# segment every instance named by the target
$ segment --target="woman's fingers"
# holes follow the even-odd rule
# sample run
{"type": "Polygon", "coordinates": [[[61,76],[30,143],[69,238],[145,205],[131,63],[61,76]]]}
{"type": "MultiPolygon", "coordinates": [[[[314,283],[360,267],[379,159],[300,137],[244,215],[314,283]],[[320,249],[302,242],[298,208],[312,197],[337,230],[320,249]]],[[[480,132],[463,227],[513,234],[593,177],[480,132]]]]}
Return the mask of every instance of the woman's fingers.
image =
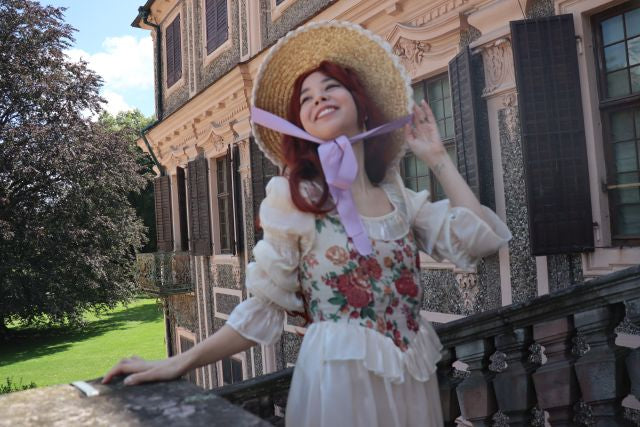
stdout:
{"type": "Polygon", "coordinates": [[[413,127],[412,128],[411,124],[407,123],[405,126],[405,138],[408,140],[412,140],[416,138],[413,127]]]}
{"type": "Polygon", "coordinates": [[[141,371],[149,369],[149,363],[146,361],[136,356],[131,357],[133,358],[123,359],[115,366],[103,377],[102,383],[105,384],[109,383],[113,378],[120,375],[124,375],[141,371]]]}

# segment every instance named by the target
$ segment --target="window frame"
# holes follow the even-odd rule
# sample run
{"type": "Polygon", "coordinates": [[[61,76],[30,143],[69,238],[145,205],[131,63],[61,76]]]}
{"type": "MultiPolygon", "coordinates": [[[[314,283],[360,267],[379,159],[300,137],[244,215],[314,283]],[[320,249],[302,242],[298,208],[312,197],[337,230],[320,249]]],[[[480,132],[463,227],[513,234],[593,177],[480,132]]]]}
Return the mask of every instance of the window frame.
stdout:
{"type": "MultiPolygon", "coordinates": [[[[640,235],[621,235],[617,233],[619,214],[616,202],[615,188],[611,188],[617,182],[615,160],[614,145],[611,141],[611,133],[612,129],[610,115],[615,112],[640,108],[640,92],[614,97],[606,97],[607,89],[604,50],[604,44],[600,24],[604,21],[632,10],[640,8],[640,0],[632,0],[592,16],[591,21],[592,36],[594,41],[593,46],[598,92],[598,106],[602,127],[603,150],[606,170],[606,183],[602,183],[602,190],[607,194],[609,210],[611,233],[611,246],[640,246],[640,235]]],[[[638,171],[640,183],[640,146],[636,145],[637,161],[639,167],[638,171]]],[[[635,129],[636,136],[640,136],[640,129],[635,129]]]]}
{"type": "MultiPolygon", "coordinates": [[[[409,179],[418,179],[422,177],[427,177],[428,181],[428,189],[430,196],[430,201],[442,200],[442,198],[435,198],[438,194],[438,187],[442,188],[436,177],[431,172],[429,168],[425,165],[427,173],[426,175],[418,175],[411,177],[406,177],[406,168],[405,163],[408,161],[415,161],[415,169],[417,172],[417,162],[422,162],[410,151],[407,152],[401,161],[401,173],[403,181],[406,187],[409,179]]],[[[411,86],[422,85],[423,91],[425,95],[424,99],[428,99],[428,85],[439,80],[446,79],[449,84],[449,93],[448,99],[451,104],[451,86],[449,77],[449,73],[447,71],[419,81],[411,86]]],[[[452,150],[456,156],[455,135],[455,131],[450,138],[441,139],[448,153],[452,150]]],[[[453,106],[451,106],[451,114],[450,118],[453,119],[453,106]]],[[[448,118],[445,114],[444,121],[448,118]]],[[[447,100],[447,97],[442,98],[447,100]]],[[[444,198],[447,198],[445,193],[444,198]]]]}

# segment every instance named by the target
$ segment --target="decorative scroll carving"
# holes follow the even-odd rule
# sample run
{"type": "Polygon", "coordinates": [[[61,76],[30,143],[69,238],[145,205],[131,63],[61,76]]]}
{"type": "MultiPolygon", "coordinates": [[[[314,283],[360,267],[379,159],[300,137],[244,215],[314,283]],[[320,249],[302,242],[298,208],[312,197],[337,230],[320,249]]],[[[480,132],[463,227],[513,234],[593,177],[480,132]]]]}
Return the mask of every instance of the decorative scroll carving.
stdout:
{"type": "Polygon", "coordinates": [[[534,427],[545,427],[546,423],[546,416],[545,411],[544,411],[537,406],[536,406],[531,410],[532,416],[532,424],[530,424],[534,427]]]}
{"type": "Polygon", "coordinates": [[[573,421],[581,426],[595,426],[595,421],[593,415],[593,411],[590,405],[586,403],[581,399],[573,406],[574,414],[573,421]]]}
{"type": "Polygon", "coordinates": [[[425,52],[429,52],[431,48],[431,45],[423,41],[415,40],[410,40],[400,36],[393,49],[394,53],[400,57],[403,64],[410,72],[415,70],[422,62],[424,57],[425,52]]]}
{"type": "Polygon", "coordinates": [[[501,90],[515,88],[515,77],[513,61],[513,55],[511,47],[511,42],[509,38],[501,38],[492,43],[481,48],[485,74],[485,88],[483,91],[483,96],[488,97],[499,93],[501,90]]]}
{"type": "Polygon", "coordinates": [[[585,338],[582,334],[578,334],[572,339],[573,345],[572,350],[572,354],[577,357],[581,357],[585,355],[591,349],[585,338]]]}
{"type": "Polygon", "coordinates": [[[514,140],[518,131],[517,127],[518,123],[517,96],[515,92],[511,92],[504,95],[502,99],[502,103],[505,111],[505,122],[507,130],[509,134],[510,140],[514,140]]]}
{"type": "Polygon", "coordinates": [[[546,357],[544,353],[545,348],[538,343],[533,343],[529,348],[530,354],[528,358],[529,362],[534,364],[541,365],[546,361],[546,357]]]}
{"type": "Polygon", "coordinates": [[[495,351],[490,357],[491,362],[489,366],[489,370],[499,373],[504,371],[508,368],[507,359],[507,355],[500,351],[495,351]]]}
{"type": "Polygon", "coordinates": [[[501,411],[497,411],[493,416],[492,419],[493,423],[493,427],[509,427],[509,417],[501,411]]]}
{"type": "Polygon", "coordinates": [[[462,304],[464,309],[469,312],[473,311],[477,298],[479,292],[479,288],[477,285],[477,274],[473,273],[458,273],[455,275],[458,285],[459,285],[462,298],[462,304]]]}

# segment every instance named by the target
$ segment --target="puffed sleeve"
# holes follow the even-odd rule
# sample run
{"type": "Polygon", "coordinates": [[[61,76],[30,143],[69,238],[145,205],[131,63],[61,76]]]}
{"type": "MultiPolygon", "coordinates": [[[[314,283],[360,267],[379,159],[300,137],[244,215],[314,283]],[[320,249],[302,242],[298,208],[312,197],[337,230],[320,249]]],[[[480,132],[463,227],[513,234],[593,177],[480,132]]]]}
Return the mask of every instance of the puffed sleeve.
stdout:
{"type": "Polygon", "coordinates": [[[248,264],[246,272],[246,288],[253,296],[241,303],[232,312],[226,323],[246,338],[258,343],[266,345],[272,344],[278,340],[282,332],[284,319],[284,311],[303,311],[303,302],[297,293],[300,288],[298,278],[298,267],[300,258],[311,246],[315,233],[315,220],[313,215],[299,211],[292,202],[287,177],[274,177],[269,182],[266,189],[266,196],[260,207],[260,220],[264,233],[263,239],[256,244],[253,252],[255,261],[248,264]]]}
{"type": "Polygon", "coordinates": [[[501,219],[489,208],[482,206],[484,216],[488,222],[486,222],[472,211],[464,207],[451,207],[448,199],[442,200],[432,203],[428,199],[428,191],[415,192],[409,189],[405,189],[405,196],[407,203],[409,218],[413,227],[418,247],[437,261],[447,259],[459,268],[466,270],[472,270],[481,258],[495,253],[512,238],[510,231],[501,219]]]}

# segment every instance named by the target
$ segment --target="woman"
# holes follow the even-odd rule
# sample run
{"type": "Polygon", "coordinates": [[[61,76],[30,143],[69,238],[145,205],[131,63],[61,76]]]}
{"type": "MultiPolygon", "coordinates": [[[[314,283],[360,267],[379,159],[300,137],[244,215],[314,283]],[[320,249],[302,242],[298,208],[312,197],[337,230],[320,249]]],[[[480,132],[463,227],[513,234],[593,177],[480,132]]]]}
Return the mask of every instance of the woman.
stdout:
{"type": "Polygon", "coordinates": [[[162,361],[150,362],[138,358],[124,359],[103,378],[106,384],[116,375],[127,374],[127,385],[175,378],[192,369],[245,350],[256,344],[273,344],[281,335],[285,311],[304,314],[310,322],[297,360],[286,411],[286,424],[298,426],[442,426],[442,416],[435,370],[442,348],[432,326],[419,315],[422,297],[418,263],[420,249],[437,259],[447,258],[461,268],[470,268],[483,256],[494,252],[512,237],[506,227],[491,210],[481,206],[449,158],[439,136],[434,116],[426,103],[413,107],[409,78],[388,45],[374,35],[351,23],[330,22],[305,25],[281,39],[265,58],[254,87],[252,117],[256,141],[267,156],[284,170],[284,176],[272,178],[259,214],[265,237],[254,248],[255,261],[248,266],[246,286],[253,296],[236,307],[223,328],[187,352],[162,361]],[[426,190],[417,194],[405,188],[397,171],[405,140],[417,157],[426,163],[450,199],[430,204],[426,190]],[[405,124],[403,132],[395,129],[405,124]]]}

